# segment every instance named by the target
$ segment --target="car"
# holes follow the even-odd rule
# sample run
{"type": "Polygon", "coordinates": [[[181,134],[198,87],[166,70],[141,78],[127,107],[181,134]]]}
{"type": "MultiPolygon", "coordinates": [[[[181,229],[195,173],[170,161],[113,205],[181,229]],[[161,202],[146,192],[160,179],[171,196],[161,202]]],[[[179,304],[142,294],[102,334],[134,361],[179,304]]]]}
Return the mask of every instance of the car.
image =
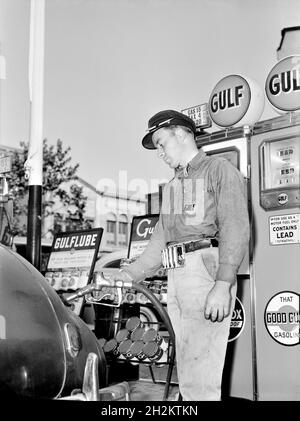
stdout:
{"type": "Polygon", "coordinates": [[[56,292],[48,283],[42,274],[29,262],[18,253],[5,245],[0,244],[0,265],[1,269],[0,286],[0,306],[1,310],[0,319],[0,388],[1,398],[28,399],[34,398],[49,399],[72,396],[73,391],[83,390],[84,379],[88,376],[88,390],[94,390],[93,385],[106,388],[107,384],[107,363],[103,351],[95,337],[81,319],[67,308],[58,297],[56,292]],[[92,371],[92,361],[98,361],[93,364],[96,368],[92,371]]]}
{"type": "Polygon", "coordinates": [[[127,248],[122,248],[122,249],[108,253],[107,253],[103,255],[96,261],[94,269],[94,272],[100,272],[102,271],[107,275],[113,274],[119,271],[122,261],[127,258],[127,248]]]}
{"type": "MultiPolygon", "coordinates": [[[[141,304],[140,307],[140,318],[145,326],[152,327],[159,329],[162,322],[159,314],[154,305],[149,301],[145,295],[132,290],[127,290],[124,295],[124,301],[130,304],[137,303],[141,304]]],[[[94,272],[102,272],[105,278],[113,274],[117,273],[120,269],[122,265],[126,265],[127,255],[127,248],[124,248],[101,256],[95,265],[94,272]]],[[[166,288],[167,282],[161,270],[157,279],[156,278],[147,279],[142,283],[153,293],[163,306],[165,310],[167,309],[166,304],[166,288]]]]}

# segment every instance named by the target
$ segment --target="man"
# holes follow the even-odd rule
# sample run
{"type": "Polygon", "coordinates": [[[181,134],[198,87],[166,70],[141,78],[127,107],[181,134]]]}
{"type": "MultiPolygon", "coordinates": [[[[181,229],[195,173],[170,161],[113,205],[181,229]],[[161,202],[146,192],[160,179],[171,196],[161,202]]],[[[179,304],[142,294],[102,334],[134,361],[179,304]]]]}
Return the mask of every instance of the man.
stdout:
{"type": "Polygon", "coordinates": [[[160,217],[149,243],[142,255],[133,263],[122,270],[115,278],[138,281],[151,276],[163,264],[168,270],[168,311],[176,336],[176,350],[177,370],[180,392],[183,400],[221,400],[221,383],[231,317],[236,295],[236,273],[245,253],[249,237],[249,225],[243,177],[237,169],[225,158],[207,156],[202,149],[198,150],[195,140],[196,127],[193,120],[181,113],[171,110],[165,110],[156,114],[149,120],[147,133],[141,142],[146,149],[157,149],[159,155],[175,172],[175,176],[164,188],[160,217]]]}

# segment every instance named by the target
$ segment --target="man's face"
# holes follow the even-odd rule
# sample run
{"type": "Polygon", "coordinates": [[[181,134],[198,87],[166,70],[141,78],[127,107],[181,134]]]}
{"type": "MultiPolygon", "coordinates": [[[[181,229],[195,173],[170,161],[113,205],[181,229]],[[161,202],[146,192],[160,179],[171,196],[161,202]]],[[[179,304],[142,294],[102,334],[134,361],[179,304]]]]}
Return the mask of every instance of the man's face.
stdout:
{"type": "Polygon", "coordinates": [[[162,158],[165,162],[167,164],[172,168],[177,168],[181,163],[183,152],[183,145],[182,136],[178,136],[178,131],[167,128],[161,128],[154,133],[152,137],[153,142],[158,151],[158,156],[162,158]]]}

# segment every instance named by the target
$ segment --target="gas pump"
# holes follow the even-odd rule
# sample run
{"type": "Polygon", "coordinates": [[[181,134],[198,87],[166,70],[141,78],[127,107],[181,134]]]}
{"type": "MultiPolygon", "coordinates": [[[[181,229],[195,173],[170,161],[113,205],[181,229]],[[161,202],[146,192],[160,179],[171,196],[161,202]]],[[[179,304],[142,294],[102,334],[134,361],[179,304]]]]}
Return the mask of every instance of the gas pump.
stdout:
{"type": "Polygon", "coordinates": [[[255,333],[256,339],[257,398],[261,400],[300,400],[300,371],[298,362],[300,338],[299,331],[299,282],[300,264],[299,253],[300,231],[300,182],[299,175],[300,153],[300,114],[295,111],[300,109],[300,74],[299,70],[300,56],[289,56],[278,62],[268,74],[265,88],[267,98],[274,107],[287,114],[255,126],[251,142],[251,182],[253,217],[253,256],[252,275],[255,280],[255,298],[253,305],[256,321],[255,333]]]}
{"type": "MultiPolygon", "coordinates": [[[[274,66],[267,78],[265,88],[267,98],[274,108],[286,114],[269,120],[259,121],[264,105],[264,94],[258,85],[246,76],[230,75],[220,80],[213,90],[208,103],[208,110],[211,120],[222,130],[196,137],[197,145],[208,154],[215,154],[226,158],[241,171],[244,177],[251,225],[251,237],[248,250],[238,272],[238,292],[232,319],[224,370],[222,387],[223,397],[235,397],[253,400],[300,400],[300,371],[298,363],[298,346],[300,342],[300,295],[299,282],[300,264],[299,253],[300,231],[300,180],[299,176],[300,148],[300,56],[290,56],[284,58],[274,66]]],[[[196,114],[193,110],[186,109],[192,117],[196,114]]]]}

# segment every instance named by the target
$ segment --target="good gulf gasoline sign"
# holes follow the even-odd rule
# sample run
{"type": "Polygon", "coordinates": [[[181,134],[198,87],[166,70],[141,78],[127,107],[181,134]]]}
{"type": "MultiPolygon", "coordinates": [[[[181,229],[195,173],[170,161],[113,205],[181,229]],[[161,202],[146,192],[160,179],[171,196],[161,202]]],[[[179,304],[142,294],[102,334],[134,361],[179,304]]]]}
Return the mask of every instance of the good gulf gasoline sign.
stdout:
{"type": "Polygon", "coordinates": [[[287,346],[291,346],[299,344],[299,336],[300,338],[299,329],[300,325],[299,310],[299,294],[289,291],[283,291],[273,296],[269,301],[265,309],[265,313],[264,317],[265,321],[265,325],[271,337],[277,342],[287,346]]]}
{"type": "Polygon", "coordinates": [[[210,96],[209,103],[209,111],[212,121],[220,127],[228,127],[233,126],[239,123],[239,125],[252,125],[259,120],[263,110],[264,104],[264,95],[262,90],[258,85],[258,84],[249,78],[239,75],[229,75],[220,80],[214,88],[210,96]]]}
{"type": "Polygon", "coordinates": [[[284,111],[294,111],[300,109],[300,55],[296,55],[287,57],[277,63],[270,72],[267,78],[265,86],[266,95],[270,103],[279,110],[284,111]]]}

